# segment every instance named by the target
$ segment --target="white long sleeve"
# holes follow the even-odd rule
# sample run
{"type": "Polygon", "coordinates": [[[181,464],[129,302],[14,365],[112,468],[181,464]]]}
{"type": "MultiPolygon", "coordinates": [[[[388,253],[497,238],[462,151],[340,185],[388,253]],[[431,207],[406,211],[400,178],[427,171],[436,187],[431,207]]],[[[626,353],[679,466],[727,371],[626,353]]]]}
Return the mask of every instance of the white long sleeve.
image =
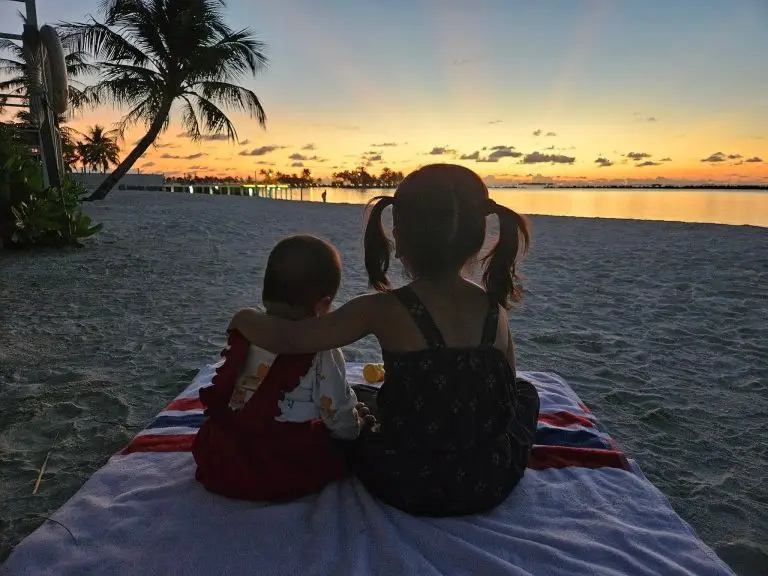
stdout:
{"type": "Polygon", "coordinates": [[[320,409],[322,420],[333,436],[340,439],[351,440],[358,437],[361,426],[356,407],[357,401],[356,395],[347,381],[345,361],[341,350],[336,349],[317,354],[317,370],[313,393],[314,401],[320,409]]]}

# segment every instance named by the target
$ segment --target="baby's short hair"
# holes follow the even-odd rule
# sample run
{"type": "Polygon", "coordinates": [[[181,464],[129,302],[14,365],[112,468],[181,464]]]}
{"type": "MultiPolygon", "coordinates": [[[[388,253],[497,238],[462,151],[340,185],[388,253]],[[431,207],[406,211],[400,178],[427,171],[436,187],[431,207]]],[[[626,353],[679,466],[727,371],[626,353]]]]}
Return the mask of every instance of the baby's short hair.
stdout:
{"type": "Polygon", "coordinates": [[[338,252],[332,244],[318,237],[307,234],[300,234],[284,238],[274,247],[269,256],[264,277],[262,301],[280,303],[305,308],[312,308],[325,297],[333,299],[338,291],[341,280],[341,261],[338,252]]]}

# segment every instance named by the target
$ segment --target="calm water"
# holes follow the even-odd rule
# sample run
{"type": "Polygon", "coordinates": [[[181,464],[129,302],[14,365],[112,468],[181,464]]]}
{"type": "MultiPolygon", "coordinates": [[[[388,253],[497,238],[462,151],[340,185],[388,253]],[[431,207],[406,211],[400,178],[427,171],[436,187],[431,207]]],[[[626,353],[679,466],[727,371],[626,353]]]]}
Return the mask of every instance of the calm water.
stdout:
{"type": "MultiPolygon", "coordinates": [[[[664,190],[612,189],[608,190],[584,189],[548,189],[541,186],[517,189],[491,189],[491,195],[495,201],[525,214],[648,220],[745,225],[768,227],[768,192],[723,190],[664,190]]],[[[321,195],[324,189],[328,194],[328,202],[339,203],[364,204],[376,195],[391,195],[394,191],[390,189],[365,189],[316,188],[301,192],[293,191],[290,199],[299,200],[322,201],[321,195]]]]}

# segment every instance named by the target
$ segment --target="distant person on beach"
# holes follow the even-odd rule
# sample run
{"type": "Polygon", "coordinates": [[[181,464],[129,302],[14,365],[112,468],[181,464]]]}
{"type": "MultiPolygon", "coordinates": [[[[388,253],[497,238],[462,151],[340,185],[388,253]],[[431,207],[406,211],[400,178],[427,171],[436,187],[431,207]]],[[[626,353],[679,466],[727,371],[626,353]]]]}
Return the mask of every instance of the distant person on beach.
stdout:
{"type": "Polygon", "coordinates": [[[324,190],[322,194],[321,193],[323,203],[326,203],[327,201],[327,190],[324,190]]]}
{"type": "Polygon", "coordinates": [[[524,474],[533,443],[539,409],[539,396],[531,383],[516,378],[515,349],[506,310],[522,297],[515,273],[518,256],[526,252],[530,239],[528,223],[521,215],[492,201],[482,180],[475,172],[457,165],[439,164],[425,166],[407,176],[392,197],[373,198],[364,237],[365,263],[370,283],[378,292],[357,297],[331,313],[295,323],[251,309],[240,310],[229,324],[257,346],[280,353],[305,353],[345,346],[373,333],[381,345],[386,375],[377,397],[377,426],[362,433],[354,449],[355,472],[370,492],[388,504],[415,515],[440,516],[477,513],[494,508],[507,498],[524,474]],[[482,287],[466,279],[462,273],[476,258],[486,238],[486,217],[493,214],[499,218],[499,240],[485,261],[482,287]],[[381,224],[382,211],[392,205],[395,257],[401,261],[413,282],[392,290],[387,276],[392,246],[381,224]]]}
{"type": "MultiPolygon", "coordinates": [[[[209,490],[229,497],[256,500],[294,499],[316,491],[342,476],[345,469],[344,452],[330,437],[349,441],[357,438],[361,428],[356,396],[347,382],[345,363],[341,350],[332,347],[317,353],[275,355],[250,343],[237,332],[230,331],[223,363],[218,369],[212,386],[201,389],[199,396],[209,415],[194,441],[193,454],[197,465],[196,478],[209,490]]],[[[324,240],[308,235],[299,235],[284,239],[271,251],[266,267],[262,296],[267,315],[298,325],[297,320],[321,316],[327,313],[340,284],[341,264],[337,250],[324,240]]]]}

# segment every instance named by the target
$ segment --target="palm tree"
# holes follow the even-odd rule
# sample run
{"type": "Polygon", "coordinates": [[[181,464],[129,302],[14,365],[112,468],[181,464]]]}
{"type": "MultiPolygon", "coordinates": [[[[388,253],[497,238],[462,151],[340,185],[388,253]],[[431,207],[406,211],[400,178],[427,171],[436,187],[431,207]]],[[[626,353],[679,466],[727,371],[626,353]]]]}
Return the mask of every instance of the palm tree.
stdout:
{"type": "MultiPolygon", "coordinates": [[[[0,53],[6,53],[9,57],[0,57],[0,73],[7,79],[0,81],[0,92],[13,95],[24,96],[28,95],[28,84],[25,53],[23,47],[10,39],[0,38],[0,53]]],[[[65,61],[69,83],[69,98],[70,106],[74,109],[79,109],[87,103],[89,96],[89,92],[85,86],[74,79],[79,76],[95,72],[95,68],[86,61],[86,56],[82,51],[74,50],[71,43],[64,41],[63,45],[65,52],[65,61]]],[[[0,102],[0,112],[2,112],[4,102],[0,102]]]]}
{"type": "Polygon", "coordinates": [[[107,131],[102,125],[96,125],[89,128],[87,132],[83,135],[83,141],[77,143],[77,153],[84,168],[87,166],[94,171],[101,170],[106,172],[110,165],[117,165],[119,162],[120,149],[117,141],[119,135],[116,130],[107,131]]]}
{"type": "MultiPolygon", "coordinates": [[[[27,96],[29,91],[26,64],[26,55],[22,45],[8,39],[0,39],[0,53],[5,53],[7,57],[0,57],[0,73],[5,79],[0,82],[0,92],[20,96],[27,96]]],[[[96,71],[86,60],[86,55],[81,51],[74,50],[71,43],[63,42],[68,80],[68,94],[70,110],[78,110],[85,106],[89,98],[89,90],[74,78],[96,71]]],[[[66,126],[67,115],[55,115],[55,123],[59,130],[64,164],[70,170],[77,161],[76,146],[74,140],[75,130],[66,126]]],[[[14,128],[26,135],[25,139],[33,146],[39,145],[31,134],[39,129],[38,123],[28,110],[22,110],[15,115],[14,128]]],[[[0,113],[2,113],[5,102],[0,100],[0,113]]],[[[13,103],[20,102],[14,98],[13,103]]],[[[22,15],[22,20],[26,21],[22,15]]]]}
{"type": "Polygon", "coordinates": [[[103,0],[104,21],[64,24],[66,39],[78,49],[91,54],[100,70],[100,83],[94,87],[95,104],[105,101],[130,108],[118,127],[121,132],[129,125],[140,122],[145,124],[147,131],[116,169],[88,199],[103,199],[163,131],[168,128],[173,104],[180,105],[182,123],[187,135],[198,142],[205,133],[226,134],[230,141],[237,142],[237,132],[221,106],[244,112],[257,119],[263,128],[266,124],[266,115],[255,93],[235,84],[248,73],[254,75],[266,65],[265,45],[255,39],[249,29],[234,31],[225,23],[221,9],[225,4],[223,0],[103,0]]]}

